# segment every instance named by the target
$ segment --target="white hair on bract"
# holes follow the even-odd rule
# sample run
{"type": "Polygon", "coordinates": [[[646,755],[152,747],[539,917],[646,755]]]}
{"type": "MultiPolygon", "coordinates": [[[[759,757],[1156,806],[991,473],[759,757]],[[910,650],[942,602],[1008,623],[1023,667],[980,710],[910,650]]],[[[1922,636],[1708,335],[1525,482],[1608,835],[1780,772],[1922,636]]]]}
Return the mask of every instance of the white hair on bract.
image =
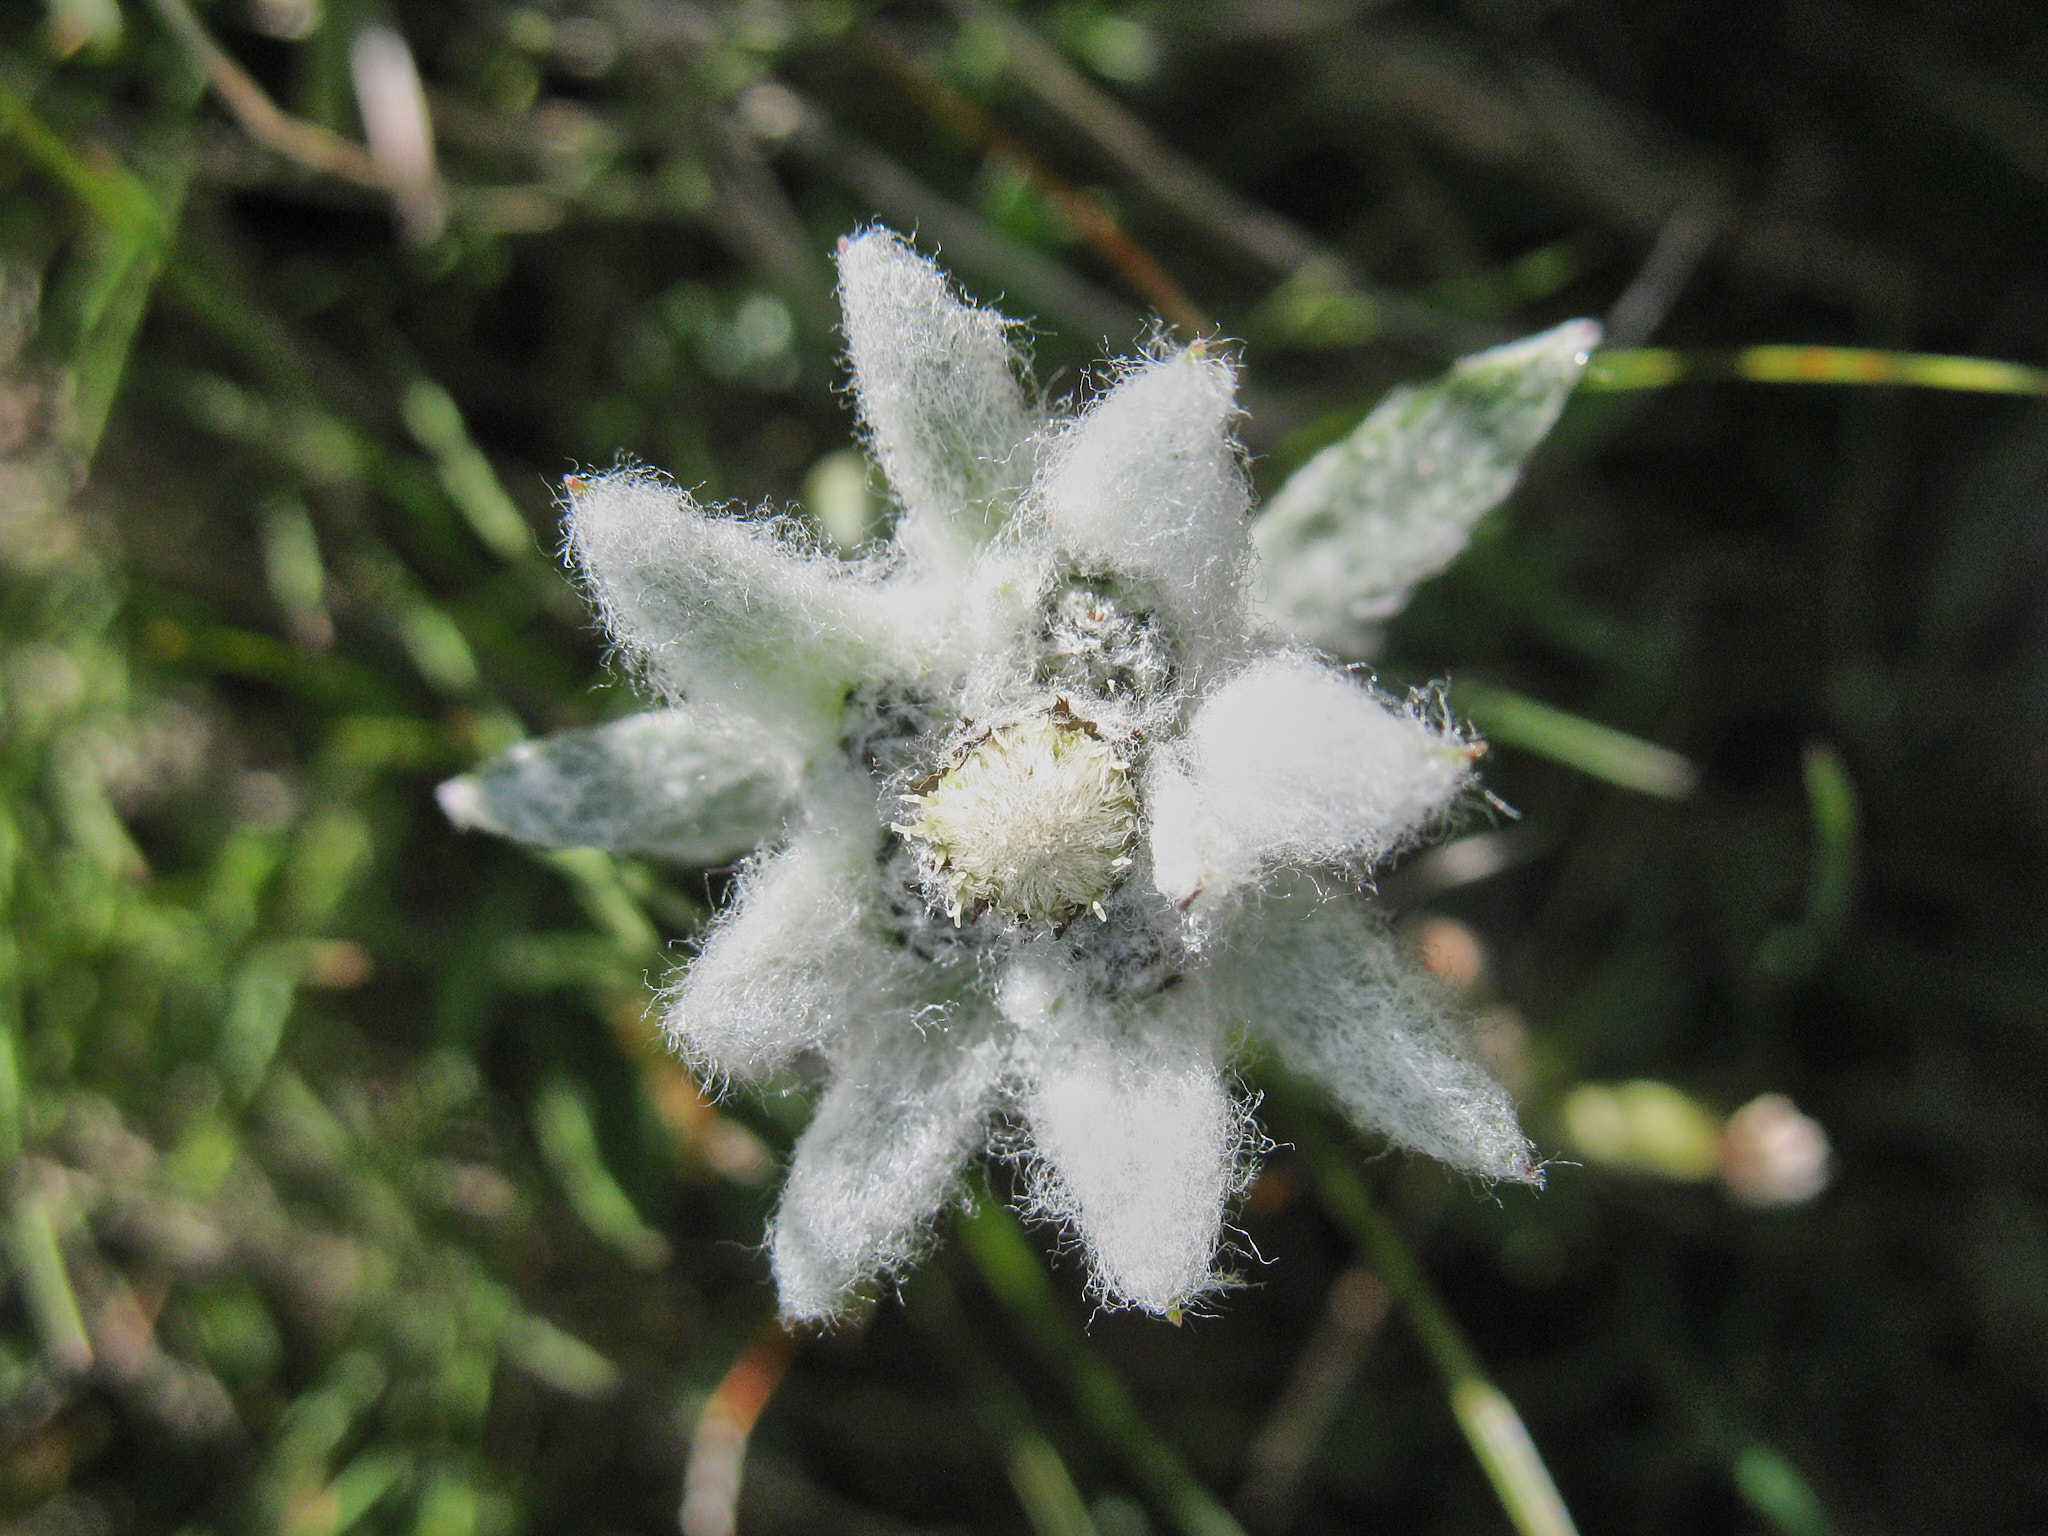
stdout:
{"type": "Polygon", "coordinates": [[[1154,877],[1163,893],[1184,906],[1209,911],[1270,868],[1319,866],[1371,868],[1410,845],[1443,817],[1471,781],[1473,748],[1449,723],[1423,707],[1403,707],[1304,652],[1285,651],[1256,660],[1201,700],[1182,739],[1153,756],[1152,783],[1154,877]]]}
{"type": "Polygon", "coordinates": [[[1020,1034],[1019,1054],[1029,1063],[1020,1107],[1030,1132],[1025,1154],[1028,1197],[1034,1212],[1069,1225],[1081,1238],[1099,1296],[1106,1304],[1164,1314],[1227,1281],[1214,1265],[1228,1200],[1249,1182],[1255,1136],[1248,1108],[1233,1092],[1222,1070],[1223,1043],[1220,1015],[1198,986],[1185,986],[1133,1003],[1089,994],[1051,956],[1021,956],[1005,979],[998,1006],[1020,1034]]]}
{"type": "Polygon", "coordinates": [[[1346,888],[1438,829],[1471,800],[1477,745],[1431,692],[1397,700],[1326,656],[1352,624],[1380,617],[1453,554],[1549,428],[1594,332],[1581,323],[1469,361],[1310,463],[1257,523],[1235,429],[1236,365],[1218,346],[1160,347],[1115,369],[1096,398],[1056,412],[1035,400],[1015,324],[967,299],[901,236],[870,228],[841,243],[838,262],[853,391],[868,448],[898,507],[893,539],[858,562],[833,555],[796,520],[707,506],[659,475],[630,466],[568,482],[566,550],[619,653],[666,706],[646,716],[515,748],[441,791],[456,821],[552,847],[584,842],[701,862],[757,848],[661,1005],[670,1040],[716,1088],[812,1063],[826,1080],[768,1235],[784,1314],[827,1322],[917,1261],[978,1148],[1015,1160],[1025,1212],[1061,1225],[1085,1256],[1101,1303],[1171,1316],[1229,1284],[1223,1233],[1263,1143],[1230,1063],[1234,1041],[1256,1037],[1366,1128],[1478,1177],[1541,1182],[1511,1101],[1470,1050],[1456,1007],[1346,888]],[[1333,567],[1363,595],[1353,602],[1324,579],[1333,567]]]}

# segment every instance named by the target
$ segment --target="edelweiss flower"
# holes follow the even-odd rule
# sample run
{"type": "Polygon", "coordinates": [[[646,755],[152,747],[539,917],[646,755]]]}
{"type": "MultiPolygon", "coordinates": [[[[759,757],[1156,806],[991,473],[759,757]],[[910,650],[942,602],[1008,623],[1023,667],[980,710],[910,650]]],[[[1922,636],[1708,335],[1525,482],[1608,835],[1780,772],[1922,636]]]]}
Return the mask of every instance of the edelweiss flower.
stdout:
{"type": "MultiPolygon", "coordinates": [[[[1539,1177],[1506,1095],[1468,1054],[1445,1002],[1353,901],[1331,894],[1440,824],[1470,791],[1476,747],[1430,694],[1400,702],[1280,632],[1291,610],[1365,619],[1296,568],[1331,532],[1300,506],[1275,514],[1281,576],[1256,608],[1250,494],[1233,433],[1234,365],[1201,344],[1132,361],[1077,415],[1046,415],[1029,395],[1010,323],[957,297],[944,276],[894,235],[875,229],[842,243],[838,262],[854,386],[869,446],[901,510],[890,547],[856,563],[822,552],[795,521],[708,510],[659,475],[631,468],[569,482],[568,548],[614,641],[670,708],[521,748],[442,791],[454,819],[548,844],[598,843],[709,863],[763,842],[694,959],[661,996],[669,1037],[711,1079],[753,1079],[809,1055],[829,1078],[794,1156],[769,1241],[784,1312],[822,1319],[915,1260],[974,1152],[987,1145],[1022,1164],[1031,1207],[1079,1236],[1103,1301],[1167,1314],[1215,1288],[1226,1209],[1254,1166],[1252,1103],[1227,1070],[1233,1042],[1252,1034],[1329,1090],[1361,1124],[1476,1175],[1533,1182],[1539,1177]]],[[[1571,356],[1491,500],[1553,417],[1590,335],[1564,336],[1571,356]]],[[[1455,450],[1426,400],[1407,405],[1410,440],[1455,450]]],[[[1384,479],[1410,472],[1359,437],[1343,449],[1384,479]]],[[[1409,584],[1457,551],[1410,559],[1409,584]]]]}

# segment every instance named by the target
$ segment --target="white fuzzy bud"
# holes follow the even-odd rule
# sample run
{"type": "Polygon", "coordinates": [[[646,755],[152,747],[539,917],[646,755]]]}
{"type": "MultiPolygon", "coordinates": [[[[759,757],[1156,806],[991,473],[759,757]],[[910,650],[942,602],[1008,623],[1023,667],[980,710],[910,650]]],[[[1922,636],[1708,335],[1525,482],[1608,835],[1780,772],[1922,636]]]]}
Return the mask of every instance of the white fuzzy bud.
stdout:
{"type": "Polygon", "coordinates": [[[1766,1093],[1750,1101],[1731,1116],[1720,1134],[1720,1175],[1731,1197],[1746,1205],[1763,1208],[1797,1205],[1814,1199],[1827,1187],[1831,1177],[1831,1147],[1825,1130],[1782,1093],[1766,1093]]]}

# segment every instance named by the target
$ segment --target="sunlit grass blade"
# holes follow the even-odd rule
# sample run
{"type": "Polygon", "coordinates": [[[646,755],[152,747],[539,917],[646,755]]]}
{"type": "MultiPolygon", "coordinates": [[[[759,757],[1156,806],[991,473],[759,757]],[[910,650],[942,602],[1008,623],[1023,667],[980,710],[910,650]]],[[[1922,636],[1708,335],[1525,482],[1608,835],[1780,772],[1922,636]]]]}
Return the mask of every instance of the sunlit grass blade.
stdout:
{"type": "Polygon", "coordinates": [[[37,1185],[37,1170],[19,1166],[15,1171],[18,1184],[8,1222],[6,1254],[22,1290],[30,1320],[47,1358],[59,1371],[82,1372],[93,1365],[94,1352],[77,1294],[73,1286],[47,1193],[37,1185]]]}
{"type": "Polygon", "coordinates": [[[1733,351],[1684,351],[1658,348],[1618,349],[1595,353],[1579,386],[1582,391],[1614,393],[1659,388],[1681,382],[1741,380],[1766,383],[1910,386],[1954,391],[2035,396],[2048,395],[2048,370],[1987,358],[1833,346],[1761,345],[1733,351]]]}
{"type": "Polygon", "coordinates": [[[542,1154],[556,1174],[574,1210],[588,1228],[636,1266],[653,1269],[667,1261],[670,1249],[666,1238],[646,1224],[604,1160],[590,1110],[573,1085],[564,1077],[555,1077],[542,1086],[532,1110],[535,1132],[542,1154]]]}
{"type": "Polygon", "coordinates": [[[1815,849],[1813,873],[1808,895],[1808,924],[1813,929],[1831,936],[1846,921],[1854,895],[1857,876],[1860,811],[1856,788],[1840,755],[1823,743],[1813,743],[1807,748],[1803,758],[1803,775],[1814,825],[1815,849]]]}
{"type": "Polygon", "coordinates": [[[120,167],[89,163],[38,117],[29,101],[0,78],[0,126],[44,173],[84,204],[91,213],[110,226],[143,243],[159,244],[168,238],[170,231],[159,208],[142,181],[120,167]]]}
{"type": "Polygon", "coordinates": [[[511,562],[531,560],[539,554],[537,539],[499,480],[496,471],[475,442],[455,400],[442,386],[421,376],[407,384],[401,397],[401,410],[407,428],[421,446],[434,456],[442,487],[480,539],[499,559],[511,562]]]}
{"type": "Polygon", "coordinates": [[[1781,1453],[1762,1443],[1752,1443],[1737,1453],[1731,1470],[1737,1489],[1745,1502],[1785,1536],[1830,1536],[1833,1529],[1820,1502],[1807,1481],[1781,1453]]]}

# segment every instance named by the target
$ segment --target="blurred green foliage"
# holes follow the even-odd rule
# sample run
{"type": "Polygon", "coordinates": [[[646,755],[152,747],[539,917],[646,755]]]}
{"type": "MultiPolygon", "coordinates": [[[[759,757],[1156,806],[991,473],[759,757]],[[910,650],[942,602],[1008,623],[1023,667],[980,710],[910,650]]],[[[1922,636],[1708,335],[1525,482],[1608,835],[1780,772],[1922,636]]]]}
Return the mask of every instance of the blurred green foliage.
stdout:
{"type": "Polygon", "coordinates": [[[1266,487],[1356,423],[1386,387],[1476,345],[1589,312],[1625,347],[1829,343],[2048,361],[2048,38],[2029,4],[1501,0],[857,5],[841,0],[147,0],[45,0],[0,19],[0,1259],[0,1522],[21,1533],[668,1530],[720,1379],[765,1382],[739,1507],[744,1531],[1503,1530],[1423,1347],[1361,1304],[1361,1269],[1414,1250],[1591,1531],[2010,1531],[2048,1520],[2048,913],[2041,778],[2048,763],[2048,415],[2025,401],[1718,381],[1582,397],[1524,492],[1394,627],[1376,664],[1402,683],[1448,674],[1498,739],[1487,782],[1519,814],[1391,875],[1389,903],[1463,924],[1476,1007],[1554,1165],[1546,1193],[1485,1196],[1425,1165],[1366,1162],[1275,1084],[1295,1134],[1243,1211],[1248,1288],[1184,1328],[1084,1315],[1072,1266],[1042,1270],[992,1206],[967,1220],[938,1267],[844,1335],[761,1355],[774,1153],[803,1121],[802,1091],[712,1105],[654,1043],[642,1003],[726,878],[579,853],[538,856],[446,829],[431,785],[512,740],[631,708],[552,552],[558,476],[631,454],[718,499],[807,503],[850,549],[878,512],[848,460],[827,259],[835,237],[874,217],[917,231],[980,296],[1035,315],[1039,374],[1064,393],[1160,314],[1243,338],[1253,469],[1266,487]],[[1671,1084],[1706,1124],[1767,1090],[1789,1093],[1833,1138],[1834,1187],[1785,1210],[1572,1158],[1558,1108],[1572,1087],[1624,1078],[1671,1084]],[[394,201],[365,150],[357,38],[395,25],[423,73],[441,166],[394,201]]]}

